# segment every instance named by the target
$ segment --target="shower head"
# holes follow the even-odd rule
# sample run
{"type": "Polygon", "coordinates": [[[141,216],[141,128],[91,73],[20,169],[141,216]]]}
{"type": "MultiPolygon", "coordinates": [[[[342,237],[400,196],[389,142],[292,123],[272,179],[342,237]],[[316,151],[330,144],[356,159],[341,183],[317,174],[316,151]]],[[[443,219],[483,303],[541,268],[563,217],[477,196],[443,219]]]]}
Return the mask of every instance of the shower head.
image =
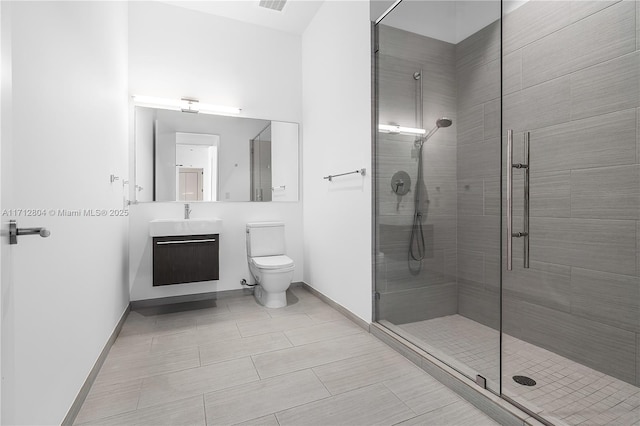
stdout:
{"type": "Polygon", "coordinates": [[[436,124],[437,128],[449,127],[452,123],[452,120],[448,118],[444,117],[443,117],[436,120],[436,124]]]}
{"type": "Polygon", "coordinates": [[[444,128],[448,127],[452,125],[452,120],[448,118],[444,117],[440,118],[436,120],[436,125],[427,135],[420,139],[420,143],[424,143],[440,128],[444,128]]]}

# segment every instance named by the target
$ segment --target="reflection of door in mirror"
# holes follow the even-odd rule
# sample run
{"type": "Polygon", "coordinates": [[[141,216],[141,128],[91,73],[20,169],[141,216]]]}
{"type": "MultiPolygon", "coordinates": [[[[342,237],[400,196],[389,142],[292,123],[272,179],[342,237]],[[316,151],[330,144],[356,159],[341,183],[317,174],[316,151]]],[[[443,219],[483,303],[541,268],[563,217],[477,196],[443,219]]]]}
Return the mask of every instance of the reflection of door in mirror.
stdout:
{"type": "Polygon", "coordinates": [[[219,137],[216,135],[176,132],[175,150],[176,194],[175,201],[218,201],[218,179],[217,164],[219,137]]]}
{"type": "Polygon", "coordinates": [[[250,151],[251,163],[250,170],[251,176],[250,180],[251,184],[251,201],[272,201],[272,195],[271,156],[271,124],[264,129],[254,138],[250,140],[250,151]]]}
{"type": "Polygon", "coordinates": [[[178,167],[178,188],[177,201],[203,201],[203,168],[192,168],[178,167]]]}

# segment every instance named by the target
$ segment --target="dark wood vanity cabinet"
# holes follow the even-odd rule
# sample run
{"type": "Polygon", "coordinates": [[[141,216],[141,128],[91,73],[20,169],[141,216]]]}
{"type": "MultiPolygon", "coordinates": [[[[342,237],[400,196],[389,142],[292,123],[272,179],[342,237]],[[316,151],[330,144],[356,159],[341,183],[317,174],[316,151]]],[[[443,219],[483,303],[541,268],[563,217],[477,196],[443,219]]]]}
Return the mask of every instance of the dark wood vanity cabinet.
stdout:
{"type": "Polygon", "coordinates": [[[158,286],[193,282],[219,280],[219,234],[211,234],[209,235],[175,236],[167,237],[153,237],[153,286],[158,286]]]}

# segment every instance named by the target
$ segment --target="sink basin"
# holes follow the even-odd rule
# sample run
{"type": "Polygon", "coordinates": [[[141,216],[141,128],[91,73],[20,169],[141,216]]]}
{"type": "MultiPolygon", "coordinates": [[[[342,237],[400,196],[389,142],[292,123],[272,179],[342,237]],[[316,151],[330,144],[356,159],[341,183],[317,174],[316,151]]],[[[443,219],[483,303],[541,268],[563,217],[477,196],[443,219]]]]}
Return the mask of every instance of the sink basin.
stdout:
{"type": "Polygon", "coordinates": [[[170,236],[203,235],[208,234],[220,234],[222,227],[222,220],[218,218],[208,218],[206,219],[158,219],[150,221],[150,225],[149,232],[151,237],[170,236]]]}

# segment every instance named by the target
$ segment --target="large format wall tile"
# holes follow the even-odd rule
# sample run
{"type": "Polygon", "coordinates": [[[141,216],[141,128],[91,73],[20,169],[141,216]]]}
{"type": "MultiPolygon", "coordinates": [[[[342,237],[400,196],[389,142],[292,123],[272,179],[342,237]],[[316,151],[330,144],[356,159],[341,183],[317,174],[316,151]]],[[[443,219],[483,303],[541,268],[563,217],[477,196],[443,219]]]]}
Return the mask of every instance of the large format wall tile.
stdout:
{"type": "Polygon", "coordinates": [[[457,73],[458,85],[458,107],[466,107],[475,105],[500,98],[500,60],[497,59],[490,62],[471,69],[462,70],[457,73]]]}
{"type": "Polygon", "coordinates": [[[578,169],[629,164],[635,164],[634,152],[636,141],[636,118],[634,108],[604,115],[570,122],[531,131],[530,139],[531,167],[532,173],[544,171],[578,169]]]}
{"type": "Polygon", "coordinates": [[[603,220],[589,219],[539,218],[533,217],[530,222],[530,259],[543,262],[561,264],[615,273],[632,275],[636,274],[636,240],[634,233],[636,222],[628,220],[603,220]]]}
{"type": "Polygon", "coordinates": [[[569,217],[571,214],[571,200],[570,193],[571,171],[534,172],[533,169],[530,174],[530,217],[569,217]]]}
{"type": "Polygon", "coordinates": [[[492,140],[499,139],[501,131],[500,129],[501,119],[501,104],[500,99],[495,99],[484,104],[484,140],[492,140]]]}
{"type": "MultiPolygon", "coordinates": [[[[636,3],[636,46],[639,51],[640,49],[640,3],[639,5],[637,0],[636,3]]],[[[638,373],[640,377],[640,367],[638,373]]]]}
{"type": "Polygon", "coordinates": [[[630,383],[635,383],[636,348],[635,339],[635,333],[555,310],[509,298],[505,298],[503,302],[503,331],[510,335],[539,346],[630,383]]]}
{"type": "Polygon", "coordinates": [[[503,49],[504,53],[510,53],[566,26],[571,23],[571,1],[530,1],[514,11],[503,17],[503,49]]]}
{"type": "Polygon", "coordinates": [[[640,104],[640,53],[636,52],[579,71],[571,74],[571,119],[578,119],[636,107],[640,104]]]}
{"type": "Polygon", "coordinates": [[[503,108],[503,128],[519,131],[535,129],[569,121],[570,117],[570,108],[572,95],[569,76],[563,76],[519,91],[504,97],[503,108]]]}
{"type": "Polygon", "coordinates": [[[464,108],[460,108],[457,113],[459,121],[457,128],[457,141],[458,145],[473,143],[476,143],[484,139],[484,109],[483,104],[476,105],[464,108]]]}
{"type": "Polygon", "coordinates": [[[571,305],[571,313],[596,321],[635,332],[640,332],[640,278],[636,276],[620,275],[578,268],[572,268],[571,275],[571,288],[572,292],[571,305]]]}
{"type": "MultiPolygon", "coordinates": [[[[485,178],[484,181],[484,215],[497,216],[501,216],[501,193],[500,178],[485,178]]],[[[462,211],[461,214],[465,214],[462,211]]]]}
{"type": "Polygon", "coordinates": [[[576,71],[632,52],[637,49],[634,31],[635,23],[635,1],[621,1],[570,26],[571,38],[569,44],[571,48],[570,55],[570,71],[576,71]]]}
{"type": "Polygon", "coordinates": [[[486,26],[472,35],[461,41],[456,46],[456,68],[460,71],[468,70],[490,62],[499,58],[500,50],[500,7],[496,1],[496,21],[486,26]]]}
{"type": "Polygon", "coordinates": [[[458,181],[457,204],[458,214],[469,216],[480,216],[484,214],[484,187],[482,179],[462,179],[458,181]]]}
{"type": "Polygon", "coordinates": [[[453,314],[457,313],[457,286],[455,282],[448,284],[442,285],[391,293],[383,293],[379,302],[379,311],[378,318],[387,320],[394,324],[400,324],[425,320],[453,314]]]}
{"type": "Polygon", "coordinates": [[[500,297],[499,292],[489,291],[477,285],[459,279],[458,304],[458,313],[461,315],[497,330],[499,329],[500,321],[500,297]]]}
{"type": "Polygon", "coordinates": [[[378,100],[379,124],[393,124],[408,127],[418,127],[416,116],[416,106],[419,82],[414,79],[413,73],[421,69],[421,65],[416,62],[412,62],[388,55],[378,54],[378,100]]]}
{"type": "Polygon", "coordinates": [[[498,177],[500,173],[500,142],[497,138],[471,144],[458,146],[457,151],[457,167],[458,179],[498,177]]]}
{"type": "Polygon", "coordinates": [[[610,219],[631,219],[640,220],[640,165],[635,165],[597,168],[571,171],[571,217],[610,219]]]}
{"type": "Polygon", "coordinates": [[[571,27],[567,27],[538,40],[522,48],[522,84],[523,88],[533,86],[565,75],[570,72],[570,62],[572,47],[572,37],[573,33],[571,27]]]}
{"type": "Polygon", "coordinates": [[[484,283],[484,253],[475,251],[459,250],[458,253],[459,258],[458,265],[458,271],[457,278],[477,283],[484,283]]]}
{"type": "Polygon", "coordinates": [[[458,218],[458,249],[496,253],[499,249],[499,239],[500,219],[495,216],[464,216],[460,215],[458,218]]]}
{"type": "MultiPolygon", "coordinates": [[[[619,2],[620,0],[584,0],[580,1],[572,1],[571,4],[571,10],[570,10],[572,22],[576,22],[592,15],[619,2]]],[[[629,0],[632,2],[635,0],[629,0]]]]}
{"type": "Polygon", "coordinates": [[[493,254],[485,253],[484,258],[484,285],[485,289],[490,290],[497,292],[500,290],[501,270],[501,264],[499,260],[500,258],[499,254],[493,254]]]}
{"type": "Polygon", "coordinates": [[[522,267],[522,257],[513,257],[514,266],[512,271],[503,270],[503,290],[508,296],[569,313],[571,306],[571,267],[542,262],[530,261],[530,268],[526,269],[522,267]]]}
{"type": "Polygon", "coordinates": [[[503,56],[502,83],[503,94],[509,94],[522,89],[522,48],[513,52],[503,56]]]}

